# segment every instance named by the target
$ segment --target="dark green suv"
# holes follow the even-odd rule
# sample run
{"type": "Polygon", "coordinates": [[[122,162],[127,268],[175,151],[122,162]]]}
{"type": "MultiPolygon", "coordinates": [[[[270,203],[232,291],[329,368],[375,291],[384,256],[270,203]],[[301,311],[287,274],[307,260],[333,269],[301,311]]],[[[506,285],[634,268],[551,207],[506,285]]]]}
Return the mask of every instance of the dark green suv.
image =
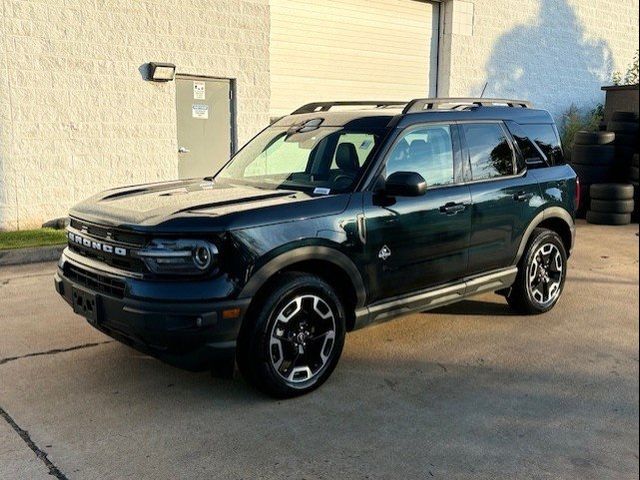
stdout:
{"type": "Polygon", "coordinates": [[[347,332],[411,312],[425,311],[484,292],[499,292],[519,313],[534,314],[550,311],[561,296],[575,233],[574,214],[579,200],[576,174],[564,161],[557,131],[550,114],[521,101],[476,99],[422,99],[409,102],[342,102],[309,104],[262,131],[212,177],[113,189],[78,204],[70,211],[69,244],[60,260],[55,282],[58,293],[97,329],[136,348],[171,363],[192,369],[209,368],[229,375],[236,363],[248,381],[270,394],[283,398],[308,392],[325,382],[338,362],[347,332]]]}

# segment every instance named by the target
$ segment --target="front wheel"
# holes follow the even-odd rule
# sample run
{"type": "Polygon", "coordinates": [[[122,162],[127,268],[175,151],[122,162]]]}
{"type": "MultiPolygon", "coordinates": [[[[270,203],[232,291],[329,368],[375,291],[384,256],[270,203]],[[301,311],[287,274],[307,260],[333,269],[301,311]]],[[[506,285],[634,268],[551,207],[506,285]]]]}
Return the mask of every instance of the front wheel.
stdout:
{"type": "Polygon", "coordinates": [[[561,238],[556,232],[547,229],[539,228],[534,230],[526,251],[519,265],[517,278],[507,295],[507,300],[510,306],[519,312],[526,314],[538,314],[547,312],[555,306],[561,296],[565,283],[567,268],[567,254],[561,238]]]}
{"type": "Polygon", "coordinates": [[[275,397],[286,398],[305,394],[320,386],[331,374],[339,360],[345,340],[345,315],[341,300],[327,283],[315,276],[301,273],[285,273],[278,278],[268,291],[260,296],[250,310],[250,315],[242,329],[238,342],[237,355],[238,366],[244,377],[257,388],[275,397]]]}

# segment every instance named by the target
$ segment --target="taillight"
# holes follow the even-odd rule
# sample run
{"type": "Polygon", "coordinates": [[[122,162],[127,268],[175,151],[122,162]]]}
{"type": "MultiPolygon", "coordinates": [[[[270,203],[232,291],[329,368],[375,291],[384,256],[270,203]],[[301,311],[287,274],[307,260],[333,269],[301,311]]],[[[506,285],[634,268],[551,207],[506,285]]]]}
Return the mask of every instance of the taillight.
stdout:
{"type": "Polygon", "coordinates": [[[576,177],[576,181],[575,200],[575,205],[577,211],[581,206],[581,186],[579,177],[576,177]]]}

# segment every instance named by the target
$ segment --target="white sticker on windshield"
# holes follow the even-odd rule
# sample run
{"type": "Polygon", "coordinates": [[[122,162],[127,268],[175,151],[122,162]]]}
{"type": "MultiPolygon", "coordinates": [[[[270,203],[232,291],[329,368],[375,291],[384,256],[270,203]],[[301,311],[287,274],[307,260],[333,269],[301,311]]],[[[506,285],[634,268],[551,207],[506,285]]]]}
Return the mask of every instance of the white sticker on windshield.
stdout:
{"type": "Polygon", "coordinates": [[[313,192],[314,194],[321,195],[326,195],[330,194],[331,190],[328,188],[320,187],[316,187],[313,192]]]}

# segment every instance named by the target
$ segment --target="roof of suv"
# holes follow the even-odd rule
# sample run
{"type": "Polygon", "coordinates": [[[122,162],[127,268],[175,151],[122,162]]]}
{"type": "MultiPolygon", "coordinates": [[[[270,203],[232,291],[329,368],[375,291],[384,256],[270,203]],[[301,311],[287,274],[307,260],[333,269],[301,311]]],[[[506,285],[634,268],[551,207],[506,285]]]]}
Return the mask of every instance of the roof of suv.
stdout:
{"type": "Polygon", "coordinates": [[[323,126],[359,128],[381,128],[389,125],[394,120],[399,128],[417,123],[486,120],[509,120],[521,124],[549,124],[554,122],[551,116],[546,110],[534,109],[527,101],[492,99],[444,99],[419,99],[408,102],[348,102],[316,103],[303,106],[290,115],[284,117],[273,124],[279,127],[289,127],[320,119],[323,126]],[[338,107],[343,110],[331,110],[338,107]]]}

